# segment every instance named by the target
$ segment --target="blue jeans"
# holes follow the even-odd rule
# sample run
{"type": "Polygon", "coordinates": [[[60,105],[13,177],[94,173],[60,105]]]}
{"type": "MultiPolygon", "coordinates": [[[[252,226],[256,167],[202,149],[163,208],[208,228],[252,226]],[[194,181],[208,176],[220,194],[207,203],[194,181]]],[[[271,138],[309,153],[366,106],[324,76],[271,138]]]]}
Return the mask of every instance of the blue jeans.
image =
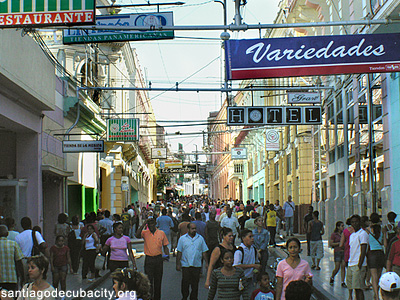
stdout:
{"type": "Polygon", "coordinates": [[[285,217],[286,227],[286,231],[287,235],[292,234],[293,234],[293,226],[294,218],[293,216],[291,217],[285,217]]]}

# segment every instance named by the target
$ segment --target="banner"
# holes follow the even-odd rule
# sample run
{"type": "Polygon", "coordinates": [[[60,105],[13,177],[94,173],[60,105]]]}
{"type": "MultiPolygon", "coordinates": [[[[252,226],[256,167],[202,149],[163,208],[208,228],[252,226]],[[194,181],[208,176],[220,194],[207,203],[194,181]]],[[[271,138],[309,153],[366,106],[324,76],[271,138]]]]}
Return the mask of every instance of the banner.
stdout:
{"type": "Polygon", "coordinates": [[[104,152],[104,140],[100,140],[98,141],[63,141],[62,143],[63,149],[63,153],[67,153],[88,152],[104,152]]]}
{"type": "Polygon", "coordinates": [[[232,106],[227,108],[227,126],[253,126],[276,125],[317,125],[322,124],[322,114],[320,106],[259,106],[261,107],[253,106],[232,106]]]}
{"type": "MultiPolygon", "coordinates": [[[[63,30],[63,44],[88,43],[94,43],[124,41],[147,40],[172,39],[174,38],[174,31],[149,31],[127,30],[95,30],[83,27],[82,29],[69,29],[63,30]]],[[[162,13],[132,14],[102,15],[96,16],[96,25],[101,26],[117,26],[120,28],[125,28],[139,26],[148,26],[152,25],[157,28],[161,26],[173,26],[173,16],[172,12],[164,12],[162,13]]]]}
{"type": "Polygon", "coordinates": [[[234,160],[240,160],[247,159],[247,149],[242,147],[243,148],[232,148],[231,151],[231,159],[234,160]]]}
{"type": "Polygon", "coordinates": [[[166,159],[167,157],[167,149],[165,148],[152,148],[151,154],[151,158],[154,159],[166,159]]]}
{"type": "Polygon", "coordinates": [[[267,129],[266,132],[266,151],[279,151],[280,149],[279,140],[280,134],[279,136],[279,131],[275,129],[267,129]]]}
{"type": "Polygon", "coordinates": [[[197,164],[187,164],[189,165],[184,165],[180,168],[168,168],[160,169],[161,174],[171,174],[190,173],[198,173],[198,169],[197,164]]]}
{"type": "Polygon", "coordinates": [[[139,141],[139,118],[133,118],[131,119],[107,119],[107,141],[139,141]]]}
{"type": "Polygon", "coordinates": [[[387,34],[349,35],[282,38],[240,40],[225,40],[226,62],[226,68],[228,80],[237,80],[259,78],[292,77],[318,75],[366,73],[400,72],[400,33],[387,34]]]}

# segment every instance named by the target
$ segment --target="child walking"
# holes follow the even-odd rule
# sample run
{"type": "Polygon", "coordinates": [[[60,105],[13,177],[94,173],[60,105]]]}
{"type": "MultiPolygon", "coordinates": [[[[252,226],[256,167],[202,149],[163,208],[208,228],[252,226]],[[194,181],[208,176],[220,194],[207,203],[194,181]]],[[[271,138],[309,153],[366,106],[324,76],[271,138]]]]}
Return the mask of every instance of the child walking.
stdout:
{"type": "Polygon", "coordinates": [[[65,244],[65,239],[63,235],[58,235],[56,238],[56,244],[50,248],[50,258],[51,268],[53,280],[53,287],[58,289],[59,283],[62,291],[66,292],[66,278],[68,270],[68,265],[71,271],[72,267],[70,255],[70,249],[65,244]]]}
{"type": "Polygon", "coordinates": [[[259,272],[257,275],[257,282],[259,286],[259,288],[253,291],[250,300],[274,300],[275,298],[275,292],[271,289],[270,279],[268,274],[264,272],[259,272]]]}

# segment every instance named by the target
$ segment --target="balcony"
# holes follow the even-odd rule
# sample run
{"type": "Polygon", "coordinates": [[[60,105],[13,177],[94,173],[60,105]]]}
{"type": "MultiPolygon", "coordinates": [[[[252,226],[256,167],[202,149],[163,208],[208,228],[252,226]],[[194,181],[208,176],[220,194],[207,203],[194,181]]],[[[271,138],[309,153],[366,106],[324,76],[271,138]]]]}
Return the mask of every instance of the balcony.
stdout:
{"type": "Polygon", "coordinates": [[[229,165],[229,175],[228,180],[235,180],[233,181],[243,180],[243,172],[244,168],[243,167],[243,163],[239,163],[231,161],[229,165]]]}

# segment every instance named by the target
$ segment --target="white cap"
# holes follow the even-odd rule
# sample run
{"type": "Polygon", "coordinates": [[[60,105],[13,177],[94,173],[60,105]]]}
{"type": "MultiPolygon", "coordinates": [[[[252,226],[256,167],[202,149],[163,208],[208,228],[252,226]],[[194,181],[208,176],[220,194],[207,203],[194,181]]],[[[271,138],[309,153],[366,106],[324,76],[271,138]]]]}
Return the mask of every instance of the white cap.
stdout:
{"type": "Polygon", "coordinates": [[[394,272],[386,272],[381,276],[379,281],[379,285],[381,289],[388,292],[392,292],[398,290],[400,290],[400,277],[394,272]]]}

